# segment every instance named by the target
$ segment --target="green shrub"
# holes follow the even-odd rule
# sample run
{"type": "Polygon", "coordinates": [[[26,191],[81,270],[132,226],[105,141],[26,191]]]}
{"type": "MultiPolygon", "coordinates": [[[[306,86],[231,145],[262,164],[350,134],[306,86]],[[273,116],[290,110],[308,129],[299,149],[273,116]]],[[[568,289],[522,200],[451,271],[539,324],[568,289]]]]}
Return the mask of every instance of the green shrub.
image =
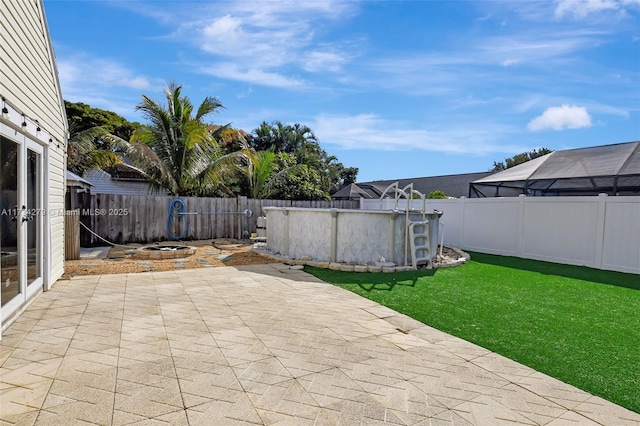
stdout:
{"type": "Polygon", "coordinates": [[[435,190],[431,192],[430,192],[427,197],[429,199],[448,199],[449,197],[441,190],[435,190]]]}

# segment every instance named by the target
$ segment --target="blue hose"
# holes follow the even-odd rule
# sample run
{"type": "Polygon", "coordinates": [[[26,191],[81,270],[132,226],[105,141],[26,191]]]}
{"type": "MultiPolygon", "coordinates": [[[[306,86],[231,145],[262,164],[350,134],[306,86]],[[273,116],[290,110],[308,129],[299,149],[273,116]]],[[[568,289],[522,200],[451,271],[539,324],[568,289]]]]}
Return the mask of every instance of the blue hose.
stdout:
{"type": "Polygon", "coordinates": [[[183,239],[186,235],[188,230],[188,216],[185,215],[185,206],[183,201],[179,198],[174,198],[169,204],[168,212],[168,216],[166,226],[166,231],[170,239],[177,240],[183,239]],[[178,235],[173,234],[172,229],[174,229],[176,225],[176,221],[183,221],[182,226],[183,225],[181,233],[178,235]]]}

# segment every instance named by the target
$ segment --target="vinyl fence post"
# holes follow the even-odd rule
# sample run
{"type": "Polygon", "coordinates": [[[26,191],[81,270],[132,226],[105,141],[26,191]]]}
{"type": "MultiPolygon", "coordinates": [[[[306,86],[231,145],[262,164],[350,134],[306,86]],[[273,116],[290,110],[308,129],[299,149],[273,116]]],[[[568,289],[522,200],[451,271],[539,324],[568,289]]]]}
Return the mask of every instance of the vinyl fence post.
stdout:
{"type": "Polygon", "coordinates": [[[330,262],[335,262],[337,258],[337,232],[338,210],[336,209],[330,209],[331,219],[330,256],[330,262]]]}
{"type": "Polygon", "coordinates": [[[593,266],[594,268],[603,269],[604,247],[604,238],[606,223],[606,215],[608,196],[605,192],[598,195],[597,218],[596,232],[594,237],[595,249],[595,257],[593,266]]]}
{"type": "Polygon", "coordinates": [[[460,201],[461,205],[460,210],[460,218],[461,216],[460,226],[461,230],[460,231],[460,246],[461,250],[466,248],[465,243],[465,208],[467,200],[467,198],[463,196],[464,197],[460,197],[460,201]]]}
{"type": "Polygon", "coordinates": [[[524,245],[525,215],[526,203],[527,199],[526,195],[520,194],[518,198],[518,207],[517,228],[518,232],[517,237],[517,245],[516,247],[517,257],[523,257],[524,245]]]}
{"type": "Polygon", "coordinates": [[[282,209],[282,210],[285,217],[284,232],[284,253],[283,253],[285,256],[289,256],[289,211],[286,207],[282,209]]]}

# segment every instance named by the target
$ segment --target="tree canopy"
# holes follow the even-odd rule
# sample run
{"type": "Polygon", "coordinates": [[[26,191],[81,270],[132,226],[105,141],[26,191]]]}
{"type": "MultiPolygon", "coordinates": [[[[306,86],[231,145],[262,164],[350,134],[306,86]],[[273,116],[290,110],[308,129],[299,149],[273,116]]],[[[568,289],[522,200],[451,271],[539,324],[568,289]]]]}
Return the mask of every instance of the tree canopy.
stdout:
{"type": "Polygon", "coordinates": [[[514,157],[507,158],[503,161],[499,162],[494,161],[493,167],[488,170],[491,172],[498,172],[515,166],[550,153],[554,151],[547,148],[542,147],[528,152],[524,152],[513,156],[514,157]]]}
{"type": "Polygon", "coordinates": [[[109,111],[92,107],[83,103],[74,103],[65,101],[65,106],[69,127],[69,139],[67,169],[81,176],[87,171],[93,168],[98,168],[102,169],[114,166],[120,163],[120,157],[114,152],[115,148],[111,143],[114,139],[107,137],[109,135],[122,140],[128,141],[136,129],[140,127],[140,123],[130,122],[116,113],[109,111]]]}
{"type": "Polygon", "coordinates": [[[308,126],[297,123],[290,125],[286,125],[279,121],[271,123],[263,122],[255,129],[251,133],[248,138],[249,145],[256,151],[264,151],[269,150],[275,154],[272,161],[273,165],[269,181],[270,194],[274,197],[288,199],[330,199],[330,193],[341,185],[355,182],[358,171],[355,167],[346,167],[320,147],[317,137],[308,126]]]}
{"type": "Polygon", "coordinates": [[[211,131],[204,121],[205,117],[224,107],[215,97],[206,97],[196,109],[188,97],[182,95],[182,86],[171,82],[165,89],[166,105],[153,100],[146,95],[142,95],[142,101],[135,108],[142,112],[149,123],[138,128],[131,137],[131,142],[127,147],[127,154],[147,176],[155,186],[166,189],[173,195],[210,195],[212,191],[224,188],[226,178],[233,175],[242,163],[242,150],[225,154],[218,143],[218,139],[228,126],[221,126],[211,131]]]}
{"type": "Polygon", "coordinates": [[[212,196],[232,196],[243,195],[254,198],[309,199],[329,199],[331,193],[342,185],[355,182],[359,170],[355,167],[347,167],[322,149],[314,132],[307,126],[299,123],[287,124],[277,121],[271,123],[263,122],[250,133],[232,127],[209,122],[210,116],[224,107],[218,99],[207,96],[196,109],[188,97],[184,96],[180,85],[171,82],[165,90],[165,103],[156,101],[145,95],[136,107],[144,116],[146,124],[131,122],[113,112],[99,109],[82,103],[65,102],[68,118],[72,131],[68,162],[70,170],[80,174],[93,167],[105,168],[118,163],[118,151],[126,156],[155,187],[162,188],[175,195],[212,196]]]}
{"type": "Polygon", "coordinates": [[[69,130],[69,140],[67,152],[68,156],[67,161],[67,169],[76,174],[82,176],[87,171],[93,168],[97,168],[102,169],[114,166],[120,163],[120,159],[110,144],[105,141],[105,137],[110,133],[104,128],[99,126],[90,128],[83,130],[79,130],[79,126],[75,123],[71,123],[69,130]]]}
{"type": "Polygon", "coordinates": [[[64,101],[67,118],[70,128],[72,128],[78,133],[98,127],[100,127],[107,132],[127,141],[129,141],[134,131],[142,125],[137,122],[130,122],[123,117],[111,111],[95,108],[83,103],[75,103],[64,101]]]}

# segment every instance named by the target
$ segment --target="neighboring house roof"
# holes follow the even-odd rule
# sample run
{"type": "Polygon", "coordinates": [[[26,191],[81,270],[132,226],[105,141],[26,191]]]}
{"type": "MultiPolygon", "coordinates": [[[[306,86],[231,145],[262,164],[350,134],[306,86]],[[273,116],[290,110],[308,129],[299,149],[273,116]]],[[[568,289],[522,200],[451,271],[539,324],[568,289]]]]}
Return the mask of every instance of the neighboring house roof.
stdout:
{"type": "Polygon", "coordinates": [[[134,166],[124,163],[120,163],[115,166],[109,167],[102,169],[109,174],[113,179],[120,179],[134,181],[139,181],[148,182],[147,178],[145,177],[144,173],[134,166]]]}
{"type": "Polygon", "coordinates": [[[66,170],[66,186],[87,188],[92,185],[90,182],[74,173],[68,170],[66,170]]]}
{"type": "Polygon", "coordinates": [[[131,195],[166,195],[165,191],[155,189],[151,189],[149,182],[136,175],[138,177],[112,177],[110,173],[99,169],[93,169],[86,173],[85,179],[93,185],[92,189],[92,193],[131,195]]]}
{"type": "Polygon", "coordinates": [[[640,141],[631,142],[567,150],[553,152],[508,169],[474,181],[471,185],[471,190],[474,196],[491,196],[527,194],[532,195],[595,195],[602,193],[625,195],[636,195],[640,193],[640,141]],[[508,190],[501,193],[502,187],[508,190]]]}
{"type": "Polygon", "coordinates": [[[114,166],[101,169],[92,169],[85,173],[85,179],[93,185],[92,193],[132,195],[167,195],[167,192],[159,189],[152,189],[149,181],[142,170],[133,165],[133,162],[124,154],[118,152],[121,162],[114,166]]]}
{"type": "Polygon", "coordinates": [[[120,160],[118,164],[114,166],[104,168],[103,170],[110,174],[112,178],[117,179],[125,179],[130,180],[143,181],[148,182],[144,172],[142,170],[135,166],[133,162],[129,157],[122,153],[116,153],[120,160]]]}
{"type": "Polygon", "coordinates": [[[347,200],[352,200],[362,198],[372,198],[372,196],[367,192],[354,183],[347,185],[342,188],[331,196],[332,199],[347,200]]]}
{"type": "Polygon", "coordinates": [[[413,183],[413,189],[418,191],[426,195],[434,191],[439,190],[443,191],[447,196],[456,197],[468,196],[470,183],[481,178],[491,175],[491,172],[478,172],[471,173],[424,177],[387,180],[383,180],[364,182],[357,182],[358,186],[370,194],[374,198],[379,198],[387,187],[395,182],[399,182],[399,187],[403,188],[412,183],[413,183]]]}

